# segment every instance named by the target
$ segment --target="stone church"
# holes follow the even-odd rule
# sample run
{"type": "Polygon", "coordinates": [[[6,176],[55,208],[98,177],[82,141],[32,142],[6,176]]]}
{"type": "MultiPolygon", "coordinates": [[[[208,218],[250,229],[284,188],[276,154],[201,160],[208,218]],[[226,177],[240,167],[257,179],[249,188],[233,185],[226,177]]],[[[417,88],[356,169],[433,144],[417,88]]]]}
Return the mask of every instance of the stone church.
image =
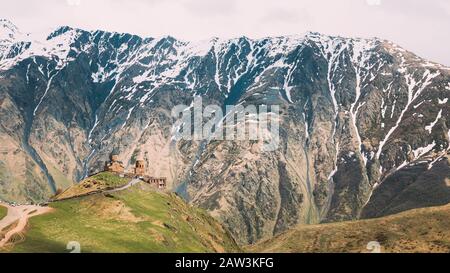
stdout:
{"type": "Polygon", "coordinates": [[[146,175],[145,160],[136,160],[135,166],[132,173],[125,173],[125,168],[123,163],[119,159],[118,152],[113,151],[110,157],[110,161],[106,162],[105,165],[104,171],[109,172],[113,172],[122,175],[133,177],[139,177],[145,182],[154,186],[159,189],[165,189],[167,185],[167,178],[159,178],[153,177],[146,175]]]}

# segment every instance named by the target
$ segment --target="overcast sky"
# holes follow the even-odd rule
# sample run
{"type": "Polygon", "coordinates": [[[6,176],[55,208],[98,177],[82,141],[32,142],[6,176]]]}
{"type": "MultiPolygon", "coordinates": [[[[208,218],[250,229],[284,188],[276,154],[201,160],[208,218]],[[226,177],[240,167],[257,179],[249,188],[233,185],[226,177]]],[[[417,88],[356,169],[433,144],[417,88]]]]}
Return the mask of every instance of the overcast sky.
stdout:
{"type": "Polygon", "coordinates": [[[99,29],[131,33],[149,37],[155,37],[169,35],[186,40],[208,39],[215,36],[227,38],[246,35],[251,38],[292,34],[301,34],[307,31],[315,31],[327,34],[354,37],[379,37],[393,41],[423,57],[450,66],[450,0],[1,0],[0,17],[11,20],[24,32],[40,32],[62,25],[67,25],[90,30],[99,29]]]}

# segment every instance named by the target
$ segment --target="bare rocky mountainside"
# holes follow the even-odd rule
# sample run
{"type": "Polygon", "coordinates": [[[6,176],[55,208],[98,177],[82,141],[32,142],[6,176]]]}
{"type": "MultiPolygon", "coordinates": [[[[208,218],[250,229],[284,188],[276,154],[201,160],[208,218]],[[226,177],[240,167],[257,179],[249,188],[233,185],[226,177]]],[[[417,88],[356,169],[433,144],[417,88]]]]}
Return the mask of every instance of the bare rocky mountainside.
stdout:
{"type": "Polygon", "coordinates": [[[213,39],[200,42],[184,42],[171,37],[149,38],[100,31],[90,32],[63,26],[41,39],[20,32],[10,21],[1,20],[0,29],[0,199],[18,202],[41,201],[101,168],[113,149],[118,149],[121,159],[129,169],[139,157],[145,160],[151,175],[167,177],[170,187],[192,203],[206,209],[226,226],[240,243],[251,243],[268,238],[298,224],[329,222],[384,216],[415,208],[448,204],[450,200],[450,103],[450,69],[423,59],[388,41],[377,39],[352,39],[309,33],[299,36],[277,37],[254,40],[243,37],[229,40],[213,39]],[[177,105],[191,105],[195,97],[202,97],[204,105],[280,105],[280,145],[275,151],[263,151],[261,141],[186,141],[173,138],[172,108],[177,105]]]}

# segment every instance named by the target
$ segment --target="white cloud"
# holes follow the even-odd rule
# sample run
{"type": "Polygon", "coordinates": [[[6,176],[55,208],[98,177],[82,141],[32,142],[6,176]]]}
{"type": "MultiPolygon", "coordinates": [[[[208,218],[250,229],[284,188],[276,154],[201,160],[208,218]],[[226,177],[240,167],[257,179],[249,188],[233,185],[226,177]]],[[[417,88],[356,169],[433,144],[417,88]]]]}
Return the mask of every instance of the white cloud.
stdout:
{"type": "Polygon", "coordinates": [[[309,31],[345,36],[378,37],[391,40],[422,56],[438,62],[450,65],[450,55],[447,48],[450,43],[450,5],[448,0],[2,0],[0,17],[9,19],[26,32],[42,31],[62,25],[68,25],[85,29],[101,29],[138,34],[144,36],[160,36],[169,35],[183,39],[194,40],[204,39],[216,36],[228,38],[246,35],[253,38],[291,34],[299,34],[309,31]]]}

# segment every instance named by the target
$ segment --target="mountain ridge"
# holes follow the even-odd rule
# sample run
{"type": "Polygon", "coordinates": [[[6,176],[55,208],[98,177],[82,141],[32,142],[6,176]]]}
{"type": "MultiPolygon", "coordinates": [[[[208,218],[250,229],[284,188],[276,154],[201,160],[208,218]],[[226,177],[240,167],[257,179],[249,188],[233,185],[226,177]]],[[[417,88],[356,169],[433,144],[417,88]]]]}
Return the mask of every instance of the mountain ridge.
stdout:
{"type": "MultiPolygon", "coordinates": [[[[168,177],[169,186],[195,204],[210,211],[228,227],[240,242],[253,242],[276,234],[296,224],[348,220],[378,213],[386,195],[404,198],[396,203],[414,202],[414,194],[421,196],[426,190],[418,179],[416,192],[407,196],[399,194],[412,183],[383,184],[392,174],[419,175],[430,170],[434,174],[437,165],[446,164],[449,147],[448,100],[450,89],[449,68],[423,59],[390,42],[379,39],[352,39],[309,33],[302,37],[278,37],[254,40],[242,38],[228,40],[212,39],[206,42],[192,43],[180,41],[172,37],[157,39],[97,31],[90,32],[62,27],[50,38],[48,46],[12,45],[0,60],[0,109],[3,119],[0,135],[7,149],[0,159],[0,181],[3,188],[2,198],[39,200],[51,195],[45,185],[45,172],[21,145],[28,127],[30,132],[29,142],[46,166],[51,177],[56,177],[54,188],[63,187],[101,169],[110,152],[117,147],[126,166],[130,168],[137,157],[144,158],[152,175],[168,177]],[[172,141],[174,119],[169,112],[176,105],[191,105],[194,98],[200,96],[207,104],[277,105],[281,107],[280,149],[270,153],[258,151],[262,142],[238,141],[172,141]],[[18,182],[20,190],[14,189],[13,178],[18,182]],[[374,207],[375,211],[363,212],[365,207],[374,207]],[[413,172],[408,171],[415,165],[420,166],[413,172]]],[[[429,196],[428,204],[450,202],[444,182],[448,174],[444,171],[435,184],[446,193],[442,196],[429,196]]]]}
{"type": "Polygon", "coordinates": [[[448,223],[449,205],[436,207],[425,208],[406,211],[401,213],[375,219],[310,226],[298,226],[275,237],[257,244],[246,247],[246,251],[253,252],[274,253],[381,253],[448,253],[450,247],[448,239],[448,223]]]}

